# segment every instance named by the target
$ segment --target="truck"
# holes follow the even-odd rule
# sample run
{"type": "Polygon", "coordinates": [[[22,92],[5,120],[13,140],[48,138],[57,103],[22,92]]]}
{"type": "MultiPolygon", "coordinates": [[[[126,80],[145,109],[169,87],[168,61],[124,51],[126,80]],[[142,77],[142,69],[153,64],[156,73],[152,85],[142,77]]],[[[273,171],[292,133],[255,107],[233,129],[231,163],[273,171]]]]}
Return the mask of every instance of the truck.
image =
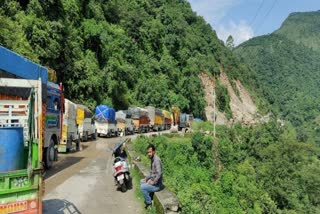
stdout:
{"type": "Polygon", "coordinates": [[[106,105],[100,105],[96,107],[95,112],[95,123],[97,130],[98,137],[103,135],[108,137],[117,136],[118,134],[116,125],[115,114],[115,110],[112,108],[106,105]]]}
{"type": "Polygon", "coordinates": [[[162,110],[162,112],[164,116],[164,130],[169,130],[171,128],[172,122],[172,113],[166,110],[162,110]]]}
{"type": "Polygon", "coordinates": [[[87,107],[83,105],[79,104],[77,104],[77,113],[76,120],[78,128],[79,137],[81,140],[82,141],[88,141],[89,138],[91,138],[91,140],[96,140],[97,135],[97,131],[94,120],[92,111],[87,107]]]}
{"type": "MultiPolygon", "coordinates": [[[[62,132],[62,128],[64,105],[63,85],[59,83],[59,85],[49,81],[48,74],[48,69],[25,58],[9,50],[2,46],[0,46],[0,78],[9,78],[13,81],[17,82],[17,79],[32,80],[36,80],[41,81],[41,87],[42,103],[41,110],[42,128],[41,145],[42,159],[46,168],[48,169],[52,167],[54,161],[58,160],[58,145],[60,142],[62,132]]],[[[16,96],[12,93],[17,90],[12,90],[11,96],[16,96]]]]}
{"type": "Polygon", "coordinates": [[[132,119],[134,126],[135,132],[141,133],[144,132],[149,132],[150,120],[149,118],[147,109],[142,108],[138,107],[129,107],[128,111],[132,114],[132,119]]]}
{"type": "Polygon", "coordinates": [[[164,130],[164,116],[161,109],[156,108],[152,106],[147,106],[146,109],[147,109],[150,121],[150,130],[156,131],[160,131],[164,130]]]}
{"type": "Polygon", "coordinates": [[[187,120],[187,127],[191,127],[192,123],[194,120],[193,114],[187,114],[187,118],[186,116],[187,120]]]}
{"type": "Polygon", "coordinates": [[[180,113],[180,116],[178,125],[178,129],[180,132],[183,128],[187,128],[187,114],[185,113],[180,113]]]}
{"type": "Polygon", "coordinates": [[[61,152],[67,152],[72,150],[76,150],[79,151],[80,149],[80,141],[78,131],[78,126],[76,122],[77,112],[77,105],[69,100],[65,98],[65,111],[63,115],[62,131],[62,135],[60,143],[58,146],[58,151],[61,152]]]}
{"type": "Polygon", "coordinates": [[[129,112],[126,110],[119,110],[121,111],[117,111],[116,114],[117,128],[118,134],[122,133],[124,135],[134,134],[134,128],[133,121],[132,121],[130,112],[129,112]]]}
{"type": "Polygon", "coordinates": [[[180,120],[180,109],[176,106],[172,106],[172,120],[173,126],[179,126],[180,120]]]}
{"type": "MultiPolygon", "coordinates": [[[[30,80],[0,77],[0,165],[0,213],[27,213],[29,214],[42,213],[42,200],[44,188],[43,177],[43,166],[42,159],[45,127],[43,110],[42,87],[41,77],[37,80],[30,80]]],[[[8,52],[1,47],[0,59],[1,69],[3,68],[2,54],[8,52]]],[[[10,64],[13,61],[5,61],[10,64]]]]}

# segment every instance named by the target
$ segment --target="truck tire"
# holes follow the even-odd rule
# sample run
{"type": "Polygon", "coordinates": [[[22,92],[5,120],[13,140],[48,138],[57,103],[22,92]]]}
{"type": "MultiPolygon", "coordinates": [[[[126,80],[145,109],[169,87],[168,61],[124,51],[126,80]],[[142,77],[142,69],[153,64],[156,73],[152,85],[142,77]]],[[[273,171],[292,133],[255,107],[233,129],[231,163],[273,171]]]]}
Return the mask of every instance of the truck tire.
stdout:
{"type": "Polygon", "coordinates": [[[82,142],[83,141],[87,142],[88,140],[88,132],[86,131],[83,136],[82,138],[82,142]]]}
{"type": "Polygon", "coordinates": [[[91,135],[92,140],[96,140],[97,138],[97,131],[95,129],[95,131],[92,135],[92,137],[91,135]]]}
{"type": "Polygon", "coordinates": [[[76,151],[80,151],[80,139],[77,139],[76,142],[76,151]]]}
{"type": "Polygon", "coordinates": [[[54,147],[54,141],[55,140],[51,139],[48,147],[46,149],[45,147],[44,154],[44,158],[45,166],[48,170],[49,169],[53,166],[53,163],[56,159],[57,161],[57,151],[55,151],[56,149],[54,147]]]}

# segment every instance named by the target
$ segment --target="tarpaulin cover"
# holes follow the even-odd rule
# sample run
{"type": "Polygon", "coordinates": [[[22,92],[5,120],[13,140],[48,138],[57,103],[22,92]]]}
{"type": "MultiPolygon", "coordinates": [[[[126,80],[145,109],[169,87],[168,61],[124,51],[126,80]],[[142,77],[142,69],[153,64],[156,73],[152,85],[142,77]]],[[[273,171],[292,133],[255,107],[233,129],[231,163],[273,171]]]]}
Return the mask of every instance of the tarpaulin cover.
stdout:
{"type": "Polygon", "coordinates": [[[117,121],[125,121],[126,117],[126,113],[123,111],[118,111],[117,110],[116,115],[115,117],[117,121]]]}
{"type": "Polygon", "coordinates": [[[0,46],[0,70],[2,70],[14,75],[20,78],[27,79],[37,80],[41,77],[43,85],[47,83],[48,75],[48,69],[31,61],[7,49],[2,46],[0,46]]]}
{"type": "Polygon", "coordinates": [[[171,112],[164,110],[162,110],[162,112],[165,118],[171,119],[171,112]]]}
{"type": "Polygon", "coordinates": [[[132,118],[132,113],[128,110],[124,110],[122,111],[126,114],[126,118],[132,118]]]}
{"type": "Polygon", "coordinates": [[[65,112],[63,116],[64,116],[64,118],[72,119],[76,119],[77,112],[77,108],[76,104],[67,99],[65,99],[65,112]]]}
{"type": "Polygon", "coordinates": [[[142,116],[148,116],[148,112],[147,109],[142,108],[138,107],[129,107],[128,111],[129,110],[131,112],[133,120],[134,119],[138,119],[142,116]]]}
{"type": "Polygon", "coordinates": [[[82,116],[81,114],[82,118],[82,119],[87,118],[92,118],[93,116],[93,114],[89,108],[83,105],[79,104],[77,104],[77,107],[79,111],[80,111],[80,110],[84,112],[82,116]]]}
{"type": "Polygon", "coordinates": [[[115,120],[115,110],[106,105],[100,105],[98,106],[97,106],[95,110],[96,118],[99,120],[108,120],[110,122],[114,122],[115,120]]]}
{"type": "Polygon", "coordinates": [[[152,106],[147,106],[146,108],[148,112],[148,115],[150,120],[150,124],[154,125],[155,121],[155,117],[156,115],[162,117],[163,117],[163,114],[161,109],[156,108],[152,106]]]}

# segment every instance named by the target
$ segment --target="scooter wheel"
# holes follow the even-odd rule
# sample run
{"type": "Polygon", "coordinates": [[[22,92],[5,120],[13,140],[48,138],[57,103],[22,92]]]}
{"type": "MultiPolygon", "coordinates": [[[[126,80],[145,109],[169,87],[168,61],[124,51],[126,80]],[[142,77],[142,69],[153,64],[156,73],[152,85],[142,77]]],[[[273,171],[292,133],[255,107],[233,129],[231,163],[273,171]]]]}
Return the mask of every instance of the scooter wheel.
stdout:
{"type": "Polygon", "coordinates": [[[126,184],[124,182],[121,186],[121,190],[122,192],[126,192],[127,188],[126,189],[126,184]]]}

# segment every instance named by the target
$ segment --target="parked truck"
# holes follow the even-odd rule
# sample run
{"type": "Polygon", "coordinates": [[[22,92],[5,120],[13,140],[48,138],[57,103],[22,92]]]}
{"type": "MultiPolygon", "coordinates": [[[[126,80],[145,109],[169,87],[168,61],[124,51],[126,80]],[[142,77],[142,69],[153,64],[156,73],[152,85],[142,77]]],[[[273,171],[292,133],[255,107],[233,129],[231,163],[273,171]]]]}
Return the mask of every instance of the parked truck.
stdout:
{"type": "Polygon", "coordinates": [[[164,130],[169,130],[171,128],[172,122],[172,113],[166,110],[162,110],[162,112],[164,116],[164,130]]]}
{"type": "Polygon", "coordinates": [[[61,152],[67,152],[73,150],[77,150],[77,152],[80,148],[80,141],[78,131],[78,126],[76,122],[77,108],[76,104],[67,99],[65,99],[65,111],[63,117],[62,130],[62,134],[60,143],[58,146],[58,151],[61,152]]]}
{"type": "Polygon", "coordinates": [[[146,109],[147,109],[150,121],[150,130],[159,131],[165,130],[164,129],[164,116],[161,109],[156,108],[152,106],[147,106],[146,109]]]}
{"type": "Polygon", "coordinates": [[[77,112],[76,121],[78,128],[79,138],[83,141],[88,141],[89,138],[91,138],[91,140],[95,140],[97,136],[97,131],[92,111],[87,107],[83,105],[79,104],[77,104],[77,112]]]}
{"type": "Polygon", "coordinates": [[[126,110],[121,110],[116,112],[116,117],[118,134],[126,135],[133,134],[134,134],[134,126],[132,121],[130,112],[129,112],[126,110]]]}
{"type": "Polygon", "coordinates": [[[43,84],[42,79],[45,79],[45,73],[43,73],[45,69],[35,64],[31,67],[31,62],[0,46],[0,145],[0,213],[26,213],[30,214],[37,213],[42,213],[42,200],[44,188],[43,181],[43,168],[42,159],[44,138],[46,129],[44,121],[44,116],[43,99],[43,84]],[[40,68],[39,75],[37,80],[33,80],[19,79],[15,76],[5,71],[13,72],[22,69],[26,72],[32,72],[40,68]],[[19,61],[23,58],[23,62],[19,61]]]}
{"type": "Polygon", "coordinates": [[[180,116],[178,126],[179,131],[185,128],[187,128],[187,114],[185,113],[180,113],[180,116]]]}
{"type": "Polygon", "coordinates": [[[144,132],[149,132],[150,120],[149,118],[147,109],[142,108],[138,107],[129,107],[128,111],[131,113],[132,117],[133,125],[134,123],[135,132],[141,133],[144,132]]]}
{"type": "Polygon", "coordinates": [[[112,108],[106,105],[100,105],[96,107],[95,114],[95,123],[97,131],[98,136],[99,136],[103,135],[108,137],[117,136],[118,134],[116,125],[115,114],[115,110],[112,108]]]}
{"type": "Polygon", "coordinates": [[[180,119],[180,109],[176,106],[172,106],[172,120],[173,126],[175,126],[179,125],[180,119]]]}
{"type": "Polygon", "coordinates": [[[191,127],[192,124],[194,120],[193,114],[187,114],[187,118],[186,116],[187,120],[187,127],[191,127]]]}
{"type": "MultiPolygon", "coordinates": [[[[58,144],[60,143],[62,128],[61,130],[62,125],[64,106],[64,100],[62,84],[58,85],[49,81],[48,74],[48,69],[29,60],[1,46],[0,47],[0,78],[9,78],[19,86],[19,82],[18,79],[33,80],[37,80],[41,81],[42,90],[41,91],[42,100],[41,113],[42,124],[41,149],[45,166],[47,169],[52,167],[54,161],[58,160],[58,144]]],[[[17,90],[12,90],[10,93],[11,96],[19,96],[14,93],[20,94],[23,89],[17,90]]]]}

